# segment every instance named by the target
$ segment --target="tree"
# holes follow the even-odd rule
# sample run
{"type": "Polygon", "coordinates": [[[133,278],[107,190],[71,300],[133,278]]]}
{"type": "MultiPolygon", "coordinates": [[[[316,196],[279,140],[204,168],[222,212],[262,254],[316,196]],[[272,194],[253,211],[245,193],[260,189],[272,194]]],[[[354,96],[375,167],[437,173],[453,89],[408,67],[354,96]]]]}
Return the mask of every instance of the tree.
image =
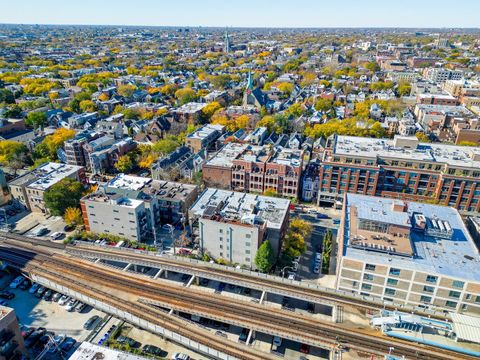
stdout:
{"type": "Polygon", "coordinates": [[[4,103],[11,104],[15,103],[15,98],[13,94],[10,90],[6,89],[0,89],[0,103],[4,103]]]}
{"type": "Polygon", "coordinates": [[[277,85],[278,90],[285,94],[289,96],[293,91],[294,89],[294,85],[291,83],[286,82],[282,82],[277,85]]]}
{"type": "Polygon", "coordinates": [[[0,164],[4,165],[14,171],[15,176],[17,172],[20,168],[21,169],[27,165],[30,161],[28,154],[28,148],[23,144],[15,141],[9,140],[0,141],[0,164]]]}
{"type": "Polygon", "coordinates": [[[284,242],[284,251],[286,254],[292,258],[294,258],[301,255],[306,250],[306,246],[304,237],[300,234],[289,231],[285,237],[284,242]]]}
{"type": "Polygon", "coordinates": [[[131,97],[136,89],[135,85],[127,84],[125,85],[120,85],[117,90],[118,94],[124,97],[128,97],[127,98],[131,97]]]}
{"type": "Polygon", "coordinates": [[[222,107],[219,103],[214,101],[208,104],[202,109],[202,113],[205,117],[206,119],[210,119],[218,110],[222,108],[222,107]]]}
{"type": "MultiPolygon", "coordinates": [[[[57,157],[57,152],[64,144],[66,140],[72,139],[75,135],[75,130],[71,129],[62,128],[58,128],[53,134],[46,136],[43,142],[38,145],[35,150],[42,144],[48,152],[48,157],[54,161],[57,157]]],[[[46,156],[47,154],[43,154],[41,155],[46,156]]],[[[40,147],[39,153],[41,149],[40,147]]]]}
{"type": "Polygon", "coordinates": [[[152,147],[152,151],[158,154],[165,155],[170,153],[174,151],[180,144],[174,139],[170,137],[167,137],[167,138],[159,140],[159,141],[155,143],[152,147]]]}
{"type": "Polygon", "coordinates": [[[96,110],[96,108],[95,104],[92,100],[88,99],[89,100],[84,100],[79,103],[79,107],[82,113],[83,112],[92,112],[96,110]]]}
{"type": "Polygon", "coordinates": [[[305,238],[309,237],[311,235],[312,229],[312,225],[306,221],[302,219],[299,218],[295,218],[291,220],[289,230],[295,233],[299,233],[300,234],[305,238]]]}
{"type": "Polygon", "coordinates": [[[71,178],[65,178],[55,184],[44,192],[44,201],[47,208],[52,215],[57,216],[63,216],[67,208],[72,207],[79,207],[81,197],[82,198],[84,189],[82,184],[76,180],[71,178]]]}
{"type": "Polygon", "coordinates": [[[257,122],[256,127],[266,127],[269,133],[274,132],[276,127],[276,123],[274,117],[270,115],[265,115],[261,120],[257,122]]]}
{"type": "Polygon", "coordinates": [[[69,225],[79,225],[83,223],[82,213],[80,209],[76,207],[70,207],[65,209],[64,217],[64,221],[69,225]]]}
{"type": "Polygon", "coordinates": [[[187,88],[180,89],[175,92],[175,96],[178,100],[181,106],[182,105],[191,102],[197,99],[197,95],[195,91],[189,87],[185,87],[187,88]]]}
{"type": "Polygon", "coordinates": [[[116,161],[115,167],[119,172],[123,173],[127,173],[132,169],[134,165],[132,160],[129,155],[124,155],[119,157],[117,163],[116,161]]]}
{"type": "Polygon", "coordinates": [[[330,111],[333,106],[333,101],[328,99],[318,98],[315,102],[314,106],[315,110],[325,112],[330,111]]]}
{"type": "Polygon", "coordinates": [[[373,73],[380,70],[380,66],[374,61],[373,61],[365,64],[364,67],[368,70],[373,73]]]}
{"type": "Polygon", "coordinates": [[[420,142],[426,143],[431,142],[429,136],[422,132],[417,132],[415,135],[420,142]]]}
{"type": "Polygon", "coordinates": [[[272,188],[268,188],[264,191],[263,195],[266,196],[274,197],[278,196],[278,194],[276,190],[272,188]]]}
{"type": "Polygon", "coordinates": [[[262,272],[266,273],[270,271],[273,266],[275,262],[275,256],[272,245],[269,240],[265,240],[260,246],[256,254],[254,261],[257,268],[262,272]]]}
{"type": "Polygon", "coordinates": [[[18,118],[22,117],[22,109],[21,107],[17,105],[14,105],[8,109],[5,114],[5,117],[8,118],[18,118]]]}
{"type": "Polygon", "coordinates": [[[285,115],[288,117],[292,116],[296,118],[300,117],[303,114],[304,110],[301,103],[294,103],[285,111],[285,115]]]}
{"type": "Polygon", "coordinates": [[[397,91],[398,95],[403,96],[409,95],[411,91],[411,87],[410,83],[403,81],[404,82],[400,82],[398,85],[397,91]]]}
{"type": "Polygon", "coordinates": [[[47,121],[47,117],[45,113],[43,112],[37,111],[35,112],[30,112],[27,116],[25,122],[28,126],[32,126],[36,129],[41,128],[43,128],[47,121]]]}

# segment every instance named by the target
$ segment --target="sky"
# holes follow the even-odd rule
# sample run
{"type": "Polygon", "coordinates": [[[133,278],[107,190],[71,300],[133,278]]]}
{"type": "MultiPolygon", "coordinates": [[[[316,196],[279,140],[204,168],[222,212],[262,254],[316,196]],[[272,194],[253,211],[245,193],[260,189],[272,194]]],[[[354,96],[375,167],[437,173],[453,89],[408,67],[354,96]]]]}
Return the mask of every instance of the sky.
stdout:
{"type": "Polygon", "coordinates": [[[480,0],[299,0],[72,0],[0,0],[0,23],[43,24],[141,25],[156,26],[208,26],[231,27],[455,27],[480,27],[480,0]]]}

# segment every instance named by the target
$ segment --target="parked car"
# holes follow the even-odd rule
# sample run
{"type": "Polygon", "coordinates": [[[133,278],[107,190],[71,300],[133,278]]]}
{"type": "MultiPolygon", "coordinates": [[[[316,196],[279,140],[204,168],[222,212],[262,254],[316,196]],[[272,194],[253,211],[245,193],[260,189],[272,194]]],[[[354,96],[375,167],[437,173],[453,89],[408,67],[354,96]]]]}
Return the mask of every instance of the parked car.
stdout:
{"type": "Polygon", "coordinates": [[[63,294],[56,292],[52,297],[52,301],[57,302],[60,300],[63,295],[63,294]]]}
{"type": "Polygon", "coordinates": [[[45,335],[46,331],[46,329],[41,327],[37,329],[24,341],[24,345],[28,348],[33,347],[39,339],[41,336],[45,335]]]}
{"type": "Polygon", "coordinates": [[[215,332],[215,335],[227,338],[228,337],[227,334],[222,331],[219,331],[219,330],[215,332]]]}
{"type": "Polygon", "coordinates": [[[121,345],[127,344],[132,348],[138,348],[142,345],[139,342],[129,337],[121,335],[116,339],[118,343],[123,344],[121,345]]]}
{"type": "Polygon", "coordinates": [[[54,291],[50,289],[49,289],[44,293],[43,298],[43,300],[47,301],[51,301],[54,294],[54,291]]]}
{"type": "Polygon", "coordinates": [[[19,276],[16,278],[10,283],[9,287],[13,289],[17,288],[23,281],[25,278],[23,276],[19,276]]]}
{"type": "Polygon", "coordinates": [[[95,327],[98,323],[101,318],[97,315],[95,315],[88,319],[84,324],[83,328],[87,330],[89,330],[95,327]]]}
{"type": "Polygon", "coordinates": [[[63,296],[59,299],[58,304],[62,306],[66,304],[67,304],[70,299],[71,298],[67,295],[61,295],[63,296]]]}
{"type": "Polygon", "coordinates": [[[69,232],[74,230],[75,229],[75,225],[68,225],[68,224],[62,229],[66,232],[69,232]]]}
{"type": "Polygon", "coordinates": [[[57,335],[56,334],[53,338],[53,343],[50,348],[49,347],[48,353],[52,354],[56,352],[58,349],[61,343],[65,340],[66,336],[67,335],[61,334],[57,335]]]}
{"type": "Polygon", "coordinates": [[[75,345],[76,341],[76,340],[70,337],[68,337],[61,343],[60,348],[62,352],[66,353],[71,350],[71,348],[75,345]]]}
{"type": "Polygon", "coordinates": [[[36,230],[33,234],[35,236],[39,237],[45,235],[47,232],[48,234],[49,229],[45,227],[40,227],[40,228],[36,230]]]}
{"type": "Polygon", "coordinates": [[[56,240],[61,239],[64,235],[64,233],[62,232],[55,232],[50,236],[52,240],[56,240]]]}
{"type": "Polygon", "coordinates": [[[321,262],[322,254],[320,252],[316,252],[315,257],[315,261],[316,263],[320,263],[321,262]]]}
{"type": "Polygon", "coordinates": [[[243,328],[239,336],[239,341],[242,342],[246,342],[246,341],[248,337],[249,330],[247,328],[243,328]]]}
{"type": "Polygon", "coordinates": [[[315,264],[313,270],[313,271],[315,274],[319,274],[320,272],[320,264],[315,264]]]}
{"type": "Polygon", "coordinates": [[[163,350],[160,348],[153,345],[145,345],[142,350],[142,352],[146,354],[164,358],[165,357],[168,355],[168,352],[163,350]]]}
{"type": "Polygon", "coordinates": [[[22,337],[25,339],[29,337],[35,330],[35,328],[33,327],[28,327],[24,329],[21,332],[22,337]]]}
{"type": "Polygon", "coordinates": [[[179,352],[175,353],[172,357],[172,360],[189,360],[190,358],[189,356],[183,353],[180,353],[179,352]]]}
{"type": "Polygon", "coordinates": [[[309,354],[310,350],[310,346],[306,344],[301,344],[300,351],[301,352],[305,354],[309,354]]]}
{"type": "Polygon", "coordinates": [[[328,215],[320,213],[317,213],[316,217],[318,218],[316,219],[328,219],[329,217],[328,215]]]}
{"type": "Polygon", "coordinates": [[[333,222],[333,224],[340,224],[340,219],[334,219],[333,222]]]}
{"type": "Polygon", "coordinates": [[[5,291],[0,292],[0,298],[8,300],[10,300],[14,298],[15,298],[15,294],[9,291],[5,290],[5,291]]]}
{"type": "Polygon", "coordinates": [[[37,283],[33,283],[29,290],[29,293],[33,294],[37,291],[40,286],[41,285],[37,283]]]}
{"type": "Polygon", "coordinates": [[[70,312],[73,312],[78,304],[79,303],[78,300],[72,299],[65,305],[65,309],[70,312]]]}
{"type": "Polygon", "coordinates": [[[75,311],[79,313],[80,313],[86,308],[86,304],[85,304],[81,302],[79,302],[75,307],[75,311]]]}
{"type": "Polygon", "coordinates": [[[282,339],[278,336],[274,336],[272,342],[272,344],[278,347],[280,347],[282,343],[282,339]]]}
{"type": "Polygon", "coordinates": [[[25,279],[19,284],[18,288],[22,290],[25,290],[29,288],[31,284],[29,279],[25,279]]]}
{"type": "Polygon", "coordinates": [[[48,289],[44,288],[46,287],[40,286],[36,292],[35,295],[37,298],[41,298],[46,291],[48,289]]]}

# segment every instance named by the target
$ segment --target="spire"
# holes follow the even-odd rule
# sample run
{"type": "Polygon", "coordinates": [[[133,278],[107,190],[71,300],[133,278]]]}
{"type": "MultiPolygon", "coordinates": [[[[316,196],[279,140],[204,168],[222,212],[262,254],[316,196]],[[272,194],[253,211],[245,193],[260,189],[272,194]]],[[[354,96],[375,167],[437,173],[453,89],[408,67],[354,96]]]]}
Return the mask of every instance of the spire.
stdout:
{"type": "Polygon", "coordinates": [[[251,92],[252,92],[254,88],[253,85],[253,80],[251,70],[251,68],[249,68],[248,76],[247,80],[246,91],[250,93],[251,92]]]}
{"type": "Polygon", "coordinates": [[[231,52],[230,51],[230,42],[227,28],[225,31],[225,33],[224,48],[224,52],[227,53],[231,52]]]}

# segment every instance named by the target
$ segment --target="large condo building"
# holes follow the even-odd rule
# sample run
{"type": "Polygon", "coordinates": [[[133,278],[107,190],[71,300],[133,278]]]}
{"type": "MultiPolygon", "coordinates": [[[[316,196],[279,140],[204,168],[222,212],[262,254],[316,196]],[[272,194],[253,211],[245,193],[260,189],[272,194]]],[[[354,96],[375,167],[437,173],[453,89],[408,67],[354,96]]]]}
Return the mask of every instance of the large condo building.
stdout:
{"type": "Polygon", "coordinates": [[[341,225],[338,236],[339,242],[337,269],[337,289],[379,297],[387,301],[463,313],[480,314],[480,274],[477,269],[480,262],[479,252],[468,232],[457,210],[449,207],[353,194],[346,194],[344,202],[341,225]]]}
{"type": "Polygon", "coordinates": [[[298,149],[291,149],[282,147],[262,146],[238,144],[228,144],[213,157],[203,168],[204,179],[207,185],[239,191],[262,193],[270,188],[281,196],[297,198],[299,194],[303,155],[303,151],[298,149]]]}
{"type": "Polygon", "coordinates": [[[280,251],[282,240],[288,226],[290,200],[286,199],[208,188],[202,194],[189,211],[189,219],[192,226],[198,229],[199,243],[202,252],[211,254],[214,258],[222,258],[230,262],[245,265],[251,268],[255,268],[254,260],[257,250],[264,240],[269,240],[277,257],[280,251]]]}
{"type": "Polygon", "coordinates": [[[480,148],[428,143],[419,143],[416,137],[396,137],[392,140],[342,136],[335,136],[332,140],[331,146],[325,151],[319,174],[318,202],[340,200],[345,192],[419,201],[426,201],[451,206],[465,213],[480,211],[480,148]]]}
{"type": "Polygon", "coordinates": [[[141,240],[154,237],[155,229],[162,224],[174,224],[186,220],[187,211],[198,195],[197,186],[173,182],[154,180],[148,178],[119,174],[95,192],[84,197],[81,201],[81,207],[87,231],[98,233],[108,233],[118,235],[133,240],[141,240]]]}

